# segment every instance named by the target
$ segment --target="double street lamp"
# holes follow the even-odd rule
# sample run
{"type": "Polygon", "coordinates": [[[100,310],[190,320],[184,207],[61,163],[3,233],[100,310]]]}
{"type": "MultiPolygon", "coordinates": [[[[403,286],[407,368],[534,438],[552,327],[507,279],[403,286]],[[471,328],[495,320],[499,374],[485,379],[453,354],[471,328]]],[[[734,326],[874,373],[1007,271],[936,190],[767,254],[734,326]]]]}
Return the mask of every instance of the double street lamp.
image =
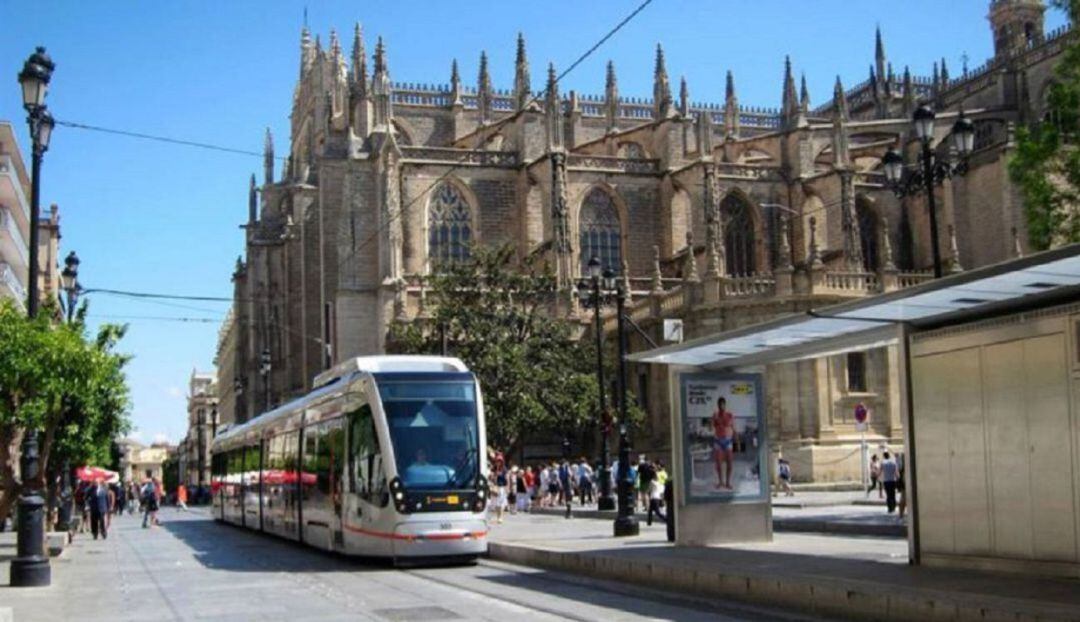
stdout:
{"type": "MultiPolygon", "coordinates": [[[[635,505],[633,483],[630,477],[630,437],[626,379],[626,369],[625,304],[628,293],[623,280],[617,279],[614,271],[609,267],[600,272],[600,260],[594,256],[588,263],[589,281],[585,286],[591,284],[593,297],[595,329],[597,337],[598,365],[598,379],[600,383],[602,413],[607,413],[603,400],[603,381],[602,328],[600,318],[600,308],[603,302],[602,295],[613,295],[616,303],[618,351],[618,365],[619,449],[619,462],[616,475],[618,514],[614,523],[614,535],[618,537],[638,535],[639,525],[634,515],[635,505]]],[[[609,419],[605,417],[603,441],[603,460],[601,472],[601,501],[604,497],[604,487],[610,493],[610,479],[607,463],[607,431],[609,419]]]]}
{"type": "Polygon", "coordinates": [[[902,155],[895,149],[890,149],[883,158],[883,166],[887,182],[898,197],[911,196],[925,193],[927,197],[934,273],[935,278],[940,278],[943,273],[938,238],[939,238],[934,187],[955,175],[967,175],[967,159],[974,149],[975,128],[973,122],[965,117],[962,110],[951,130],[952,146],[960,156],[959,163],[937,159],[931,146],[936,115],[928,105],[922,105],[914,112],[913,123],[916,136],[921,141],[920,161],[919,166],[907,169],[902,155]]]}
{"type": "Polygon", "coordinates": [[[604,511],[615,510],[615,502],[611,489],[609,439],[609,431],[611,419],[605,399],[605,379],[603,359],[603,334],[600,314],[603,303],[602,286],[607,290],[606,283],[602,283],[603,271],[598,257],[593,256],[587,264],[588,276],[579,283],[579,289],[589,297],[583,299],[594,308],[594,328],[597,356],[597,375],[600,416],[602,420],[601,425],[602,448],[601,453],[601,465],[599,471],[598,509],[604,511]]]}
{"type": "MultiPolygon", "coordinates": [[[[46,92],[55,66],[43,47],[37,47],[34,53],[30,55],[18,77],[22,91],[24,107],[28,114],[32,153],[28,282],[27,312],[32,319],[37,316],[40,301],[38,291],[38,249],[40,206],[40,171],[43,154],[47,150],[54,122],[45,105],[46,92]]],[[[51,568],[44,550],[44,501],[37,487],[41,465],[39,459],[36,430],[26,430],[21,448],[20,468],[22,487],[18,508],[17,556],[10,563],[10,585],[14,587],[48,586],[51,582],[51,568]]]]}
{"type": "MultiPolygon", "coordinates": [[[[70,325],[74,318],[74,312],[82,288],[78,281],[78,270],[80,261],[75,252],[71,251],[65,259],[65,266],[61,274],[61,288],[65,294],[66,313],[67,321],[70,325]]],[[[70,462],[66,457],[62,465],[60,500],[57,519],[57,531],[66,532],[71,531],[71,522],[73,510],[73,500],[70,462]]]]}

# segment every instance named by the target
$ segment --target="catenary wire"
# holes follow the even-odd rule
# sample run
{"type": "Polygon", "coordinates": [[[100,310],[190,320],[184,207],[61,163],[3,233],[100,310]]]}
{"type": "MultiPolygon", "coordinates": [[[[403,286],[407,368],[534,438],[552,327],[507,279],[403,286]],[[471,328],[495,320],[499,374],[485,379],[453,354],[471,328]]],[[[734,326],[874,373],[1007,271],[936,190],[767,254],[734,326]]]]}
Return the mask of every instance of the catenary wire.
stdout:
{"type": "MultiPolygon", "coordinates": [[[[263,157],[264,153],[240,149],[196,141],[156,135],[146,133],[99,126],[64,120],[56,120],[54,124],[67,127],[148,140],[193,147],[229,153],[263,157]]],[[[283,161],[288,158],[279,156],[273,159],[283,161]]]]}

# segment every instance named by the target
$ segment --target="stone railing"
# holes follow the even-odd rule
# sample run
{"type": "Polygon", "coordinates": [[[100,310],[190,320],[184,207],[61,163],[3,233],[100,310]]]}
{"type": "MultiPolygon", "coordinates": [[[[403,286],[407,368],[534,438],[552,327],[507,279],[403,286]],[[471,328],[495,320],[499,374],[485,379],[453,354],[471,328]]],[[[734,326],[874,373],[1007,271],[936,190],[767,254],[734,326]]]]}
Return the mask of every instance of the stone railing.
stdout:
{"type": "Polygon", "coordinates": [[[898,287],[902,289],[915,286],[927,282],[932,281],[934,278],[933,273],[928,271],[921,271],[919,272],[900,272],[898,275],[898,287]]]}
{"type": "Polygon", "coordinates": [[[26,290],[19,281],[14,271],[9,264],[0,261],[0,281],[12,292],[17,306],[21,309],[25,308],[25,302],[27,295],[26,290]]]}
{"type": "Polygon", "coordinates": [[[878,277],[875,273],[861,272],[823,272],[821,282],[814,284],[814,293],[824,293],[848,296],[860,296],[877,292],[880,288],[878,277]]]}
{"type": "Polygon", "coordinates": [[[765,179],[777,175],[779,169],[775,167],[745,164],[723,163],[716,163],[716,172],[718,176],[729,177],[735,177],[745,179],[765,179]]]}
{"type": "Polygon", "coordinates": [[[623,158],[610,156],[571,154],[567,158],[567,166],[570,168],[611,171],[615,172],[645,174],[659,174],[659,160],[651,159],[623,158]]]}
{"type": "Polygon", "coordinates": [[[403,156],[405,160],[445,163],[457,165],[487,166],[494,167],[512,168],[518,166],[518,156],[516,152],[508,151],[474,150],[434,147],[405,146],[401,148],[403,156]]]}
{"type": "Polygon", "coordinates": [[[745,275],[743,276],[733,276],[722,279],[725,297],[750,297],[766,295],[772,295],[775,291],[776,280],[773,277],[764,275],[745,275]]]}

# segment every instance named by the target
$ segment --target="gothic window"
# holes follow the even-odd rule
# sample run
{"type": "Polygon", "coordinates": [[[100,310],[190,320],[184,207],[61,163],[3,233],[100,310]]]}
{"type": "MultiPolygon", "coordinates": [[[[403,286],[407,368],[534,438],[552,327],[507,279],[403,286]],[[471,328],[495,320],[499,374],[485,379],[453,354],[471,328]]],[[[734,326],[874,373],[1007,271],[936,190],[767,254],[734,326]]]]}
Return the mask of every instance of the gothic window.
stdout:
{"type": "Polygon", "coordinates": [[[618,154],[621,158],[644,159],[647,157],[643,148],[641,145],[635,142],[624,142],[619,145],[618,154]]]}
{"type": "Polygon", "coordinates": [[[880,267],[879,242],[879,222],[876,214],[870,206],[860,200],[855,202],[863,265],[864,269],[869,272],[876,272],[880,267]]]}
{"type": "Polygon", "coordinates": [[[724,237],[726,263],[729,275],[748,275],[756,272],[756,243],[754,221],[751,211],[752,207],[744,200],[735,195],[728,195],[721,203],[721,212],[725,222],[724,237]]]}
{"type": "Polygon", "coordinates": [[[593,256],[598,257],[604,269],[609,267],[617,273],[621,270],[621,228],[618,212],[610,194],[599,188],[595,188],[588,193],[583,202],[580,213],[580,265],[582,274],[587,274],[587,264],[593,256]]]}
{"type": "Polygon", "coordinates": [[[435,190],[429,205],[428,220],[428,233],[429,237],[428,252],[429,263],[433,272],[445,266],[466,261],[470,255],[469,245],[472,241],[472,222],[471,210],[464,196],[457,186],[448,182],[443,182],[435,190]]]}

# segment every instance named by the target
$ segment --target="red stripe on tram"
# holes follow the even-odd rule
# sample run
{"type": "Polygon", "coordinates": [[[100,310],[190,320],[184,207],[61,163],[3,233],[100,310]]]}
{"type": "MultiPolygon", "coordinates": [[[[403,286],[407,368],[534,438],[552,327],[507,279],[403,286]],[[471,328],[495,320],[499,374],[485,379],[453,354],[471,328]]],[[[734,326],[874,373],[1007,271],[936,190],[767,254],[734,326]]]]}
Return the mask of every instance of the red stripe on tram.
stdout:
{"type": "Polygon", "coordinates": [[[478,539],[486,537],[487,531],[478,531],[462,533],[411,534],[400,534],[376,531],[371,530],[344,523],[344,528],[349,531],[380,538],[396,540],[414,541],[421,540],[443,541],[448,540],[461,540],[467,538],[471,538],[478,539]]]}

